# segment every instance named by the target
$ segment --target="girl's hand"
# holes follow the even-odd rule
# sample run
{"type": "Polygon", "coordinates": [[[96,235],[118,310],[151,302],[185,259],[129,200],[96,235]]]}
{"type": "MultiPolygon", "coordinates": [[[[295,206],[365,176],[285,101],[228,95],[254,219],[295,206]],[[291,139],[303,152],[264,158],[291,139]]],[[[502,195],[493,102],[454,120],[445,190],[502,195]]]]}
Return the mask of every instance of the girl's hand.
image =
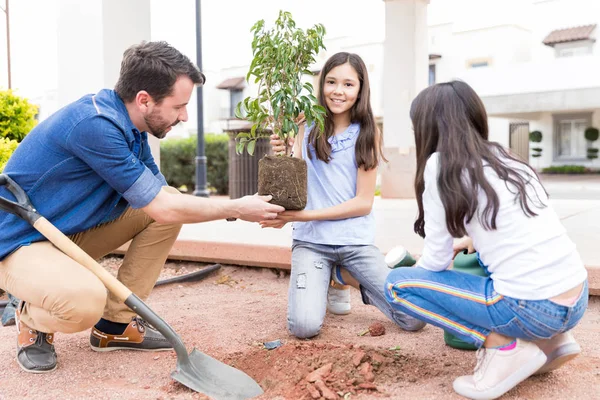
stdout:
{"type": "MultiPolygon", "coordinates": [[[[284,141],[276,134],[272,134],[270,137],[270,143],[272,147],[274,155],[286,155],[286,147],[284,141]]],[[[288,149],[292,149],[296,138],[290,137],[288,139],[288,149]]]]}
{"type": "Polygon", "coordinates": [[[286,223],[295,221],[302,222],[311,221],[312,219],[310,211],[304,210],[298,211],[286,211],[279,213],[275,219],[271,220],[259,221],[262,228],[268,227],[279,228],[283,227],[286,223]]]}
{"type": "Polygon", "coordinates": [[[294,122],[298,125],[301,125],[305,123],[306,121],[306,119],[304,113],[300,113],[297,118],[296,118],[294,122]]]}
{"type": "Polygon", "coordinates": [[[260,221],[259,223],[262,229],[263,228],[271,228],[280,229],[288,223],[286,221],[282,221],[278,219],[273,219],[275,220],[270,220],[260,221]]]}
{"type": "Polygon", "coordinates": [[[453,246],[454,253],[454,257],[459,253],[464,250],[467,250],[467,253],[470,254],[475,252],[472,239],[469,237],[465,237],[462,239],[453,246]]]}

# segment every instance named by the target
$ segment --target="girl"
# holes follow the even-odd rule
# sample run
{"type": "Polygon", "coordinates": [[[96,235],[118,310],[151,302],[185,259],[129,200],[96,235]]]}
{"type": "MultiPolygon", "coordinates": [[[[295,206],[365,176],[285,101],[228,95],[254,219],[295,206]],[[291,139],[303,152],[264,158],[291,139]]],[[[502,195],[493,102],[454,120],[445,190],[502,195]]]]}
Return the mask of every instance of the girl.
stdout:
{"type": "Polygon", "coordinates": [[[414,129],[417,159],[415,186],[419,213],[414,230],[425,239],[423,252],[415,268],[401,268],[392,271],[386,280],[386,297],[394,308],[449,331],[456,336],[479,347],[474,375],[458,377],[454,382],[454,390],[460,395],[474,399],[493,399],[502,395],[531,375],[555,369],[579,353],[579,347],[568,332],[582,318],[588,303],[587,274],[579,255],[549,203],[547,194],[535,172],[525,163],[517,159],[496,143],[488,141],[487,115],[480,98],[466,83],[455,81],[432,86],[421,92],[413,102],[410,113],[414,129]],[[474,247],[490,275],[486,278],[447,270],[454,254],[453,239],[465,236],[472,238],[472,246],[466,241],[460,247],[474,247]]]}
{"type": "MultiPolygon", "coordinates": [[[[388,271],[381,252],[374,246],[375,222],[372,213],[378,163],[382,153],[382,138],[377,131],[370,103],[370,88],[365,64],[358,55],[342,52],[334,55],[325,63],[319,81],[319,103],[327,109],[324,132],[320,132],[317,126],[309,127],[306,134],[301,130],[294,144],[294,156],[304,158],[308,167],[308,199],[306,208],[301,211],[284,211],[274,220],[260,222],[261,226],[280,228],[288,222],[294,222],[292,253],[292,268],[290,280],[288,312],[288,329],[297,338],[309,338],[318,334],[324,320],[329,282],[332,276],[342,286],[349,277],[347,271],[358,281],[364,303],[374,305],[403,329],[414,331],[422,328],[425,323],[394,309],[386,302],[383,287],[388,271]],[[339,266],[346,268],[343,276],[339,266]]],[[[284,149],[283,142],[275,137],[272,143],[276,154],[284,149]]]]}

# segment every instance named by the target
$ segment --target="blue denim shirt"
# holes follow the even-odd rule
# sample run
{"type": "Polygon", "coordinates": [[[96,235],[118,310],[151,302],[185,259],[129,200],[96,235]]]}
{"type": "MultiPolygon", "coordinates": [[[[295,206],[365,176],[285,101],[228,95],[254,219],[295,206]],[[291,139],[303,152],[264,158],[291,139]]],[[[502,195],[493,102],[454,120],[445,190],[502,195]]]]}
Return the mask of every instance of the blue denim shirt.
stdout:
{"type": "MultiPolygon", "coordinates": [[[[3,172],[11,177],[27,194],[39,213],[67,235],[81,232],[119,217],[127,207],[140,208],[149,204],[166,183],[151,154],[146,132],[140,132],[133,124],[123,102],[113,90],[103,90],[94,95],[87,95],[58,111],[33,129],[20,144],[7,163],[3,172]]],[[[44,239],[35,229],[19,217],[0,211],[0,261],[20,247],[44,239]]],[[[6,188],[0,187],[0,196],[15,200],[6,188]]]]}

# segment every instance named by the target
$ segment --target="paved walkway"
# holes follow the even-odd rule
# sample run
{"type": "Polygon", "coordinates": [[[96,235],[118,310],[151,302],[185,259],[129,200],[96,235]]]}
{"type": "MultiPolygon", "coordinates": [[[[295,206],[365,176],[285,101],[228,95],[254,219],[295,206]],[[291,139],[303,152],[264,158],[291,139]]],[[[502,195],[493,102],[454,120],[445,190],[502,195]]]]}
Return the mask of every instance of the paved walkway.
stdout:
{"type": "MultiPolygon", "coordinates": [[[[185,225],[171,253],[171,259],[177,259],[263,267],[290,268],[291,250],[291,226],[287,225],[282,230],[268,229],[261,229],[258,224],[241,221],[229,222],[223,220],[199,224],[185,225]]],[[[595,293],[600,295],[600,209],[600,176],[588,177],[551,176],[543,178],[553,205],[572,239],[576,244],[582,258],[590,273],[590,281],[595,293]]],[[[376,245],[385,253],[400,243],[412,253],[420,253],[424,242],[413,230],[413,223],[418,211],[414,199],[405,200],[376,198],[374,205],[377,226],[376,245]]]]}

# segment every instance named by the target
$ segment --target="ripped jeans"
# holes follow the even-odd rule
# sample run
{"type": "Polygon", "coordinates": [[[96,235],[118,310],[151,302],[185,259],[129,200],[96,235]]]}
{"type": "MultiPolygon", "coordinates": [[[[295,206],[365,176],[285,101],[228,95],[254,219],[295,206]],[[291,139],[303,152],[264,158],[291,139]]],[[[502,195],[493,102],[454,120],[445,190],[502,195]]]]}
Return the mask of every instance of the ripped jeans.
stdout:
{"type": "Polygon", "coordinates": [[[360,284],[362,297],[364,302],[375,306],[400,327],[405,330],[414,331],[421,329],[426,324],[400,310],[394,309],[386,300],[384,289],[384,284],[390,271],[385,263],[383,255],[378,248],[372,245],[354,245],[342,246],[322,245],[294,240],[292,247],[292,266],[288,296],[288,328],[291,334],[299,338],[309,338],[317,335],[321,328],[326,312],[327,294],[330,282],[332,268],[337,265],[344,267],[360,284]]]}

